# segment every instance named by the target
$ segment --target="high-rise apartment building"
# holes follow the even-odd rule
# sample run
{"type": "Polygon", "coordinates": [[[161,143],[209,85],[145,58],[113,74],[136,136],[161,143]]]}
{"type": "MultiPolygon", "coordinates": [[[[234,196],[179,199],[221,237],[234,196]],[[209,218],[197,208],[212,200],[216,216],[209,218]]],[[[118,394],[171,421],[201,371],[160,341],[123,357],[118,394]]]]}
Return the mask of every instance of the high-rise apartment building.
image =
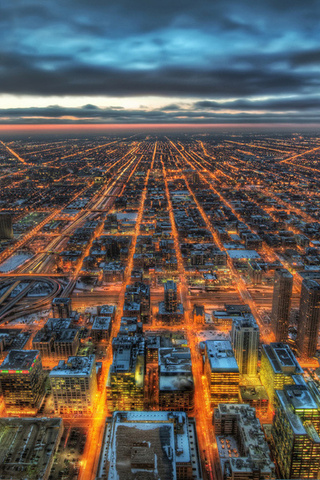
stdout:
{"type": "Polygon", "coordinates": [[[302,358],[307,358],[312,357],[315,355],[317,347],[318,334],[320,315],[320,284],[315,280],[311,280],[307,279],[302,282],[299,314],[298,321],[297,342],[298,352],[302,358]]]}
{"type": "Polygon", "coordinates": [[[159,318],[165,323],[172,324],[179,324],[183,321],[184,309],[182,304],[178,302],[177,290],[177,286],[175,282],[169,279],[164,285],[164,301],[159,303],[159,318]]]}
{"type": "Polygon", "coordinates": [[[275,271],[271,318],[271,326],[276,338],[276,342],[287,342],[289,323],[289,318],[291,303],[293,281],[293,277],[288,270],[283,268],[275,271]]]}
{"type": "Polygon", "coordinates": [[[252,314],[247,314],[246,316],[233,319],[231,335],[232,344],[236,360],[241,374],[256,375],[257,371],[259,340],[259,328],[252,314]]]}
{"type": "Polygon", "coordinates": [[[280,473],[281,478],[292,479],[315,479],[319,478],[320,470],[320,440],[319,433],[320,411],[320,399],[319,392],[312,382],[306,384],[302,376],[296,378],[297,383],[289,386],[284,386],[283,391],[276,390],[275,401],[276,411],[271,431],[274,450],[274,454],[280,473]]]}
{"type": "Polygon", "coordinates": [[[61,360],[57,366],[53,368],[49,375],[51,387],[53,395],[54,405],[55,411],[60,414],[72,414],[76,413],[83,414],[91,414],[93,411],[95,396],[97,389],[96,369],[95,356],[91,355],[88,356],[81,356],[69,357],[67,362],[61,360]]]}
{"type": "Polygon", "coordinates": [[[167,312],[175,312],[177,309],[177,286],[175,282],[171,280],[170,280],[165,283],[164,288],[165,289],[164,296],[164,302],[165,308],[167,312]]]}
{"type": "Polygon", "coordinates": [[[45,392],[45,376],[43,370],[39,351],[35,350],[11,350],[0,366],[0,386],[3,396],[6,409],[8,412],[29,414],[36,413],[43,399],[45,392]]]}

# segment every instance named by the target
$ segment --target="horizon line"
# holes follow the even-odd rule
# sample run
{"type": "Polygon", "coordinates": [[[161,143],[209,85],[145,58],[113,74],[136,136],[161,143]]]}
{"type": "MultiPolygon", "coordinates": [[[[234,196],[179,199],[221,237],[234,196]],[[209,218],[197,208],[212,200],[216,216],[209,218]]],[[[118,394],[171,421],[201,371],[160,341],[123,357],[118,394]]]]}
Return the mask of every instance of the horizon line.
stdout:
{"type": "Polygon", "coordinates": [[[15,131],[28,130],[50,130],[68,129],[72,130],[79,129],[103,129],[148,128],[224,128],[228,127],[249,128],[270,127],[274,126],[291,127],[303,126],[306,127],[319,127],[319,123],[296,123],[271,122],[269,123],[115,123],[111,124],[107,123],[83,124],[85,123],[78,124],[74,123],[44,124],[0,124],[0,131],[15,130],[15,131]]]}

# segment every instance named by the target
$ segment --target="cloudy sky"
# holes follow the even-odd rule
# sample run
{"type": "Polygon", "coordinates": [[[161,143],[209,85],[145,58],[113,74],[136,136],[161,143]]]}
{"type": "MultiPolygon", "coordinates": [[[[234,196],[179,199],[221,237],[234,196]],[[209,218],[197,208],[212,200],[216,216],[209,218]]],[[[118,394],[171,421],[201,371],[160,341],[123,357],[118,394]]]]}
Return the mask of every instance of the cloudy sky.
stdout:
{"type": "Polygon", "coordinates": [[[129,0],[15,0],[1,3],[0,14],[0,123],[193,123],[320,123],[320,0],[129,0]]]}

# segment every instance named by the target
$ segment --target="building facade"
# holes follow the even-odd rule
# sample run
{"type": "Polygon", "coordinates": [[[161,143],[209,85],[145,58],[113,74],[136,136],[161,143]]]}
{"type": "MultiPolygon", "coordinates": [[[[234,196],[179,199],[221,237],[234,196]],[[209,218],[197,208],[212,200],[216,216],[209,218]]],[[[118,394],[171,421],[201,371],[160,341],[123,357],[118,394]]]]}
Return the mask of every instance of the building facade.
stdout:
{"type": "Polygon", "coordinates": [[[281,478],[292,479],[315,479],[319,478],[320,472],[320,440],[319,433],[320,411],[320,399],[318,390],[305,383],[302,377],[299,377],[297,384],[286,386],[282,391],[276,390],[276,411],[272,427],[272,440],[274,448],[274,455],[280,472],[281,478]]]}
{"type": "Polygon", "coordinates": [[[232,325],[231,337],[233,349],[240,373],[253,376],[257,374],[257,372],[259,341],[259,328],[252,314],[247,314],[247,316],[234,319],[232,325]]]}
{"type": "Polygon", "coordinates": [[[291,305],[291,301],[293,281],[293,277],[288,270],[282,268],[275,271],[273,295],[272,303],[271,324],[272,329],[275,335],[276,342],[286,342],[288,337],[289,321],[289,317],[291,305]]]}
{"type": "Polygon", "coordinates": [[[49,375],[51,387],[53,395],[54,405],[55,411],[59,414],[89,414],[93,413],[95,396],[97,391],[95,355],[90,355],[86,357],[82,356],[69,357],[67,362],[61,360],[57,366],[53,368],[49,375]]]}
{"type": "Polygon", "coordinates": [[[260,422],[256,417],[254,408],[244,404],[225,404],[221,403],[214,411],[213,421],[215,429],[219,460],[217,476],[217,480],[268,480],[276,478],[275,471],[275,466],[270,457],[270,451],[261,428],[260,422]]]}
{"type": "Polygon", "coordinates": [[[35,350],[11,350],[0,366],[0,384],[7,412],[29,414],[36,413],[40,406],[45,394],[45,375],[43,369],[39,351],[35,350]]]}
{"type": "Polygon", "coordinates": [[[320,284],[315,280],[309,280],[309,279],[302,282],[299,312],[297,338],[297,346],[300,356],[305,359],[312,357],[315,355],[317,348],[318,333],[320,316],[320,284]]]}
{"type": "Polygon", "coordinates": [[[231,342],[224,340],[211,340],[205,342],[205,360],[204,371],[206,375],[209,387],[211,404],[215,406],[220,403],[235,403],[239,401],[239,368],[232,349],[231,342]]]}
{"type": "Polygon", "coordinates": [[[269,403],[274,404],[275,390],[282,390],[285,385],[289,385],[294,383],[294,375],[303,375],[303,371],[292,351],[288,345],[283,343],[270,343],[272,344],[262,346],[260,377],[269,397],[269,403]]]}

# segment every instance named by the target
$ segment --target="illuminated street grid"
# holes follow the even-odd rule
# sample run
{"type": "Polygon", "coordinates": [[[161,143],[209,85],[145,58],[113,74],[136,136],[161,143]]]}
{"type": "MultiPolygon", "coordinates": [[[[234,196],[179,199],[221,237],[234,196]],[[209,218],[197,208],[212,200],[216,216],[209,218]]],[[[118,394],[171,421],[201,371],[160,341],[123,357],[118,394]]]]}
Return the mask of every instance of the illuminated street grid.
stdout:
{"type": "MultiPolygon", "coordinates": [[[[219,333],[227,339],[231,327],[216,320],[226,305],[248,305],[260,329],[260,341],[265,344],[275,341],[270,322],[275,268],[284,267],[294,276],[288,342],[296,354],[297,315],[302,281],[312,272],[312,278],[320,279],[320,161],[320,138],[308,135],[176,135],[146,138],[140,135],[122,138],[116,136],[93,138],[18,140],[0,142],[0,210],[12,218],[13,235],[0,241],[0,333],[15,335],[15,329],[24,340],[18,348],[31,349],[34,336],[46,324],[53,297],[71,297],[73,309],[80,314],[73,322],[81,329],[80,348],[85,354],[94,353],[102,368],[94,401],[94,415],[63,416],[65,429],[50,478],[95,479],[106,418],[112,414],[108,407],[106,386],[113,357],[111,341],[118,334],[125,304],[126,288],[138,278],[150,286],[150,310],[144,321],[143,332],[179,332],[184,335],[190,350],[195,391],[194,408],[190,415],[195,417],[204,479],[217,478],[218,449],[212,424],[213,409],[204,368],[201,342],[219,333]],[[158,315],[158,304],[163,300],[165,283],[171,279],[177,283],[178,302],[184,307],[183,320],[175,325],[158,315]],[[116,305],[116,310],[108,339],[93,341],[91,315],[101,305],[116,305]],[[204,306],[205,316],[198,322],[194,316],[194,305],[204,306]],[[99,249],[104,252],[104,264],[101,268],[99,249]],[[78,432],[83,442],[81,449],[77,443],[78,432]]],[[[158,387],[154,367],[150,365],[145,373],[145,409],[157,410],[158,402],[151,390],[158,387]]],[[[319,382],[315,369],[319,361],[314,357],[300,360],[305,377],[319,382]]],[[[51,395],[48,391],[38,416],[55,417],[51,395]]],[[[258,415],[262,423],[271,424],[274,411],[270,404],[268,411],[258,415]]],[[[260,380],[240,376],[241,386],[261,384],[260,380]]],[[[57,364],[57,359],[42,359],[47,372],[57,364]]],[[[9,413],[1,402],[3,417],[9,413]]],[[[1,356],[5,359],[7,351],[3,346],[1,356]]]]}

